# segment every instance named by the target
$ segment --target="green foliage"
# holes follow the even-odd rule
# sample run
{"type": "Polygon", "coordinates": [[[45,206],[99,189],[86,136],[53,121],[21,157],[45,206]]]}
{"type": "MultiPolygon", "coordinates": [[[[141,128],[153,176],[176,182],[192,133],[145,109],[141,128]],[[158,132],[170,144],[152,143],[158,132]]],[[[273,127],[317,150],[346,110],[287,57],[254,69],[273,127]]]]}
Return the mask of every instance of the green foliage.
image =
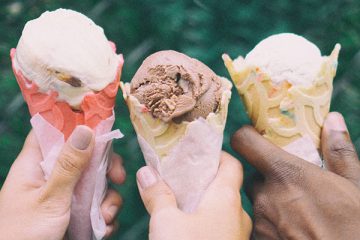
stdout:
{"type": "MultiPolygon", "coordinates": [[[[293,32],[304,36],[315,43],[321,50],[324,55],[328,55],[337,42],[342,43],[338,72],[334,85],[334,94],[331,110],[343,112],[357,149],[360,150],[360,72],[360,2],[356,0],[335,0],[321,1],[299,0],[248,1],[186,0],[181,1],[149,0],[105,0],[101,1],[89,0],[76,1],[66,0],[42,0],[14,1],[2,0],[0,11],[0,113],[0,151],[1,155],[0,166],[0,187],[12,162],[20,150],[30,128],[28,111],[21,99],[20,92],[12,72],[9,57],[9,50],[17,45],[23,26],[27,21],[37,17],[45,10],[53,10],[60,7],[74,9],[87,15],[104,28],[106,35],[117,44],[118,51],[123,53],[125,58],[122,80],[129,81],[145,57],[151,53],[163,49],[173,49],[183,52],[204,62],[220,75],[228,76],[221,59],[221,54],[227,52],[233,57],[246,54],[262,39],[272,34],[282,32],[293,32]]],[[[127,172],[127,181],[122,187],[116,187],[123,195],[125,204],[120,216],[120,231],[111,239],[147,239],[147,230],[148,218],[137,193],[135,178],[136,170],[145,163],[138,145],[133,128],[130,122],[128,111],[119,93],[116,110],[117,118],[115,125],[125,134],[124,138],[114,143],[114,149],[122,155],[127,172]]],[[[236,155],[230,148],[229,143],[232,133],[242,125],[249,122],[240,99],[234,90],[230,108],[230,112],[224,138],[224,149],[236,155]]],[[[249,201],[243,193],[244,208],[251,210],[249,201]]],[[[252,170],[249,165],[243,161],[247,177],[252,170]]]]}

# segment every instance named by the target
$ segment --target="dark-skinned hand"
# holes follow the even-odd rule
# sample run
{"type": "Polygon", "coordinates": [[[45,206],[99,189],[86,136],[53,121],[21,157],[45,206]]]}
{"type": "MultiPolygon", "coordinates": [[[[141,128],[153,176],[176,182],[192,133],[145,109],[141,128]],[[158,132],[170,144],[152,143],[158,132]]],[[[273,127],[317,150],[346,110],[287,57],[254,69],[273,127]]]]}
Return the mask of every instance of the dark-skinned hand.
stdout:
{"type": "Polygon", "coordinates": [[[323,127],[321,144],[322,154],[326,169],[321,168],[286,152],[274,145],[257,133],[254,128],[247,126],[242,128],[235,133],[232,139],[232,147],[260,172],[262,176],[254,185],[250,194],[253,201],[254,211],[254,229],[252,235],[254,239],[324,239],[328,240],[335,239],[360,239],[360,165],[356,151],[352,143],[344,120],[341,114],[334,112],[328,114],[323,127]]]}

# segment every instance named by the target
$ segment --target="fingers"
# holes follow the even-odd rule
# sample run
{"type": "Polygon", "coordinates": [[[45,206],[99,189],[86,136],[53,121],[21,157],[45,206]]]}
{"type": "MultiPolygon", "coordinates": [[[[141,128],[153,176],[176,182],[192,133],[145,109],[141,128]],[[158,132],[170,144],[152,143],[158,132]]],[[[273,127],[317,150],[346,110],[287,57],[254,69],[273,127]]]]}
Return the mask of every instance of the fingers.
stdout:
{"type": "Polygon", "coordinates": [[[244,126],[236,132],[233,136],[231,140],[231,145],[233,149],[241,155],[252,165],[259,171],[265,175],[266,177],[268,173],[284,172],[284,167],[289,167],[289,165],[301,165],[298,158],[286,152],[279,147],[274,145],[258,133],[256,131],[253,127],[248,126],[244,126]]]}
{"type": "Polygon", "coordinates": [[[241,187],[243,182],[243,169],[241,163],[235,158],[226,152],[222,152],[220,162],[219,169],[216,178],[213,183],[215,185],[217,184],[221,186],[229,186],[235,189],[240,190],[241,187]]]}
{"type": "Polygon", "coordinates": [[[108,174],[108,176],[112,182],[116,184],[123,184],[126,178],[126,173],[122,163],[123,162],[121,156],[115,153],[112,154],[112,155],[110,168],[108,174]]]}
{"type": "Polygon", "coordinates": [[[241,207],[240,189],[243,181],[243,169],[241,163],[236,159],[229,154],[223,151],[221,158],[218,172],[215,178],[208,188],[203,197],[199,205],[199,211],[216,211],[217,207],[221,212],[224,206],[230,206],[241,207]]]}
{"type": "Polygon", "coordinates": [[[151,215],[163,209],[170,208],[177,208],[175,197],[173,193],[166,183],[163,182],[155,171],[155,170],[148,166],[146,166],[137,171],[137,183],[141,197],[146,208],[149,214],[151,215]]]}
{"type": "Polygon", "coordinates": [[[249,183],[245,185],[245,191],[251,202],[253,203],[255,198],[256,194],[261,191],[262,186],[264,186],[264,179],[260,174],[256,172],[253,176],[249,178],[249,183]]]}
{"type": "Polygon", "coordinates": [[[280,236],[279,236],[276,228],[275,227],[271,222],[266,219],[262,217],[257,217],[254,221],[253,238],[258,240],[264,239],[269,240],[273,239],[274,240],[280,239],[280,236]]]}
{"type": "Polygon", "coordinates": [[[351,141],[344,119],[341,114],[336,112],[331,112],[333,113],[329,113],[325,121],[322,133],[322,139],[321,146],[323,155],[327,169],[341,176],[346,178],[351,181],[360,186],[360,166],[359,159],[356,152],[355,148],[351,141]]]}
{"type": "Polygon", "coordinates": [[[119,226],[118,222],[116,220],[114,223],[106,226],[106,232],[104,238],[105,236],[105,239],[109,238],[111,236],[118,230],[119,226]]]}
{"type": "Polygon", "coordinates": [[[123,201],[119,193],[112,189],[109,189],[105,198],[101,205],[101,212],[104,218],[106,225],[111,225],[114,221],[118,212],[122,205],[123,201]]]}
{"type": "Polygon", "coordinates": [[[84,170],[87,166],[91,156],[94,144],[94,135],[92,130],[85,126],[77,126],[65,144],[55,165],[51,175],[45,186],[41,198],[45,198],[65,199],[70,204],[73,191],[84,170]]]}

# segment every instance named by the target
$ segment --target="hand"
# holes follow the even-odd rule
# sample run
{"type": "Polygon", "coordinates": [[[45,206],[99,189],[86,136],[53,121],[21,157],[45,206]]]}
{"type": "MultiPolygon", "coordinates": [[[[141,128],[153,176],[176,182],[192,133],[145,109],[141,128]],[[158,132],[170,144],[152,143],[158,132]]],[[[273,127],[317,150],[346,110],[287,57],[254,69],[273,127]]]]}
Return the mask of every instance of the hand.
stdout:
{"type": "Polygon", "coordinates": [[[321,168],[296,157],[284,151],[280,148],[272,144],[260,135],[251,127],[244,127],[236,132],[232,140],[232,147],[244,157],[263,175],[263,180],[255,184],[252,193],[254,212],[254,235],[255,239],[351,239],[359,239],[360,233],[360,166],[358,157],[349,136],[343,117],[338,113],[330,113],[325,121],[322,133],[321,148],[327,170],[321,168]]]}
{"type": "MultiPolygon", "coordinates": [[[[108,189],[107,193],[102,203],[101,207],[101,211],[105,221],[106,225],[107,225],[106,230],[105,238],[110,237],[117,229],[119,225],[116,219],[117,214],[121,207],[123,203],[122,199],[119,193],[112,189],[108,189]]],[[[110,168],[108,174],[108,178],[114,183],[119,185],[125,182],[126,174],[125,170],[122,164],[124,162],[119,154],[113,153],[110,164],[110,168]]]]}
{"type": "Polygon", "coordinates": [[[174,195],[171,190],[160,178],[152,168],[147,166],[140,169],[137,174],[138,187],[143,201],[147,210],[151,216],[149,238],[151,240],[198,240],[202,239],[211,240],[217,240],[222,239],[231,240],[248,239],[250,235],[252,223],[247,213],[243,210],[239,191],[243,180],[242,166],[239,162],[227,153],[223,153],[221,158],[219,170],[216,177],[204,194],[196,212],[189,214],[185,213],[178,209],[174,195]]]}
{"type": "MultiPolygon", "coordinates": [[[[54,169],[48,181],[45,181],[40,163],[43,159],[41,153],[35,134],[32,130],[28,136],[21,152],[13,164],[5,182],[0,192],[0,232],[3,239],[29,239],[46,240],[51,239],[58,240],[63,239],[69,223],[71,201],[74,189],[82,173],[88,164],[94,145],[94,136],[92,130],[84,126],[78,126],[65,145],[54,167],[54,169]]],[[[101,208],[104,217],[107,224],[107,235],[110,235],[114,229],[114,218],[121,204],[121,198],[115,191],[109,190],[101,208]]],[[[117,183],[123,182],[125,177],[124,171],[121,165],[119,156],[114,155],[113,159],[112,167],[109,173],[110,178],[117,183]]]]}

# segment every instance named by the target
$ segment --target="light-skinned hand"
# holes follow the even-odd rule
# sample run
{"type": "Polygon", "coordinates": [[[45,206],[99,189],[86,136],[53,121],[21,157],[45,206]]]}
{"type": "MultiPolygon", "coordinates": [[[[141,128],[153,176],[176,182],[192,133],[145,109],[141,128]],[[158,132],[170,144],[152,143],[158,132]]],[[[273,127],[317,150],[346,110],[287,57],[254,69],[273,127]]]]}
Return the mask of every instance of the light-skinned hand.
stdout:
{"type": "Polygon", "coordinates": [[[232,147],[239,153],[262,174],[262,179],[253,186],[252,193],[254,212],[254,239],[309,239],[313,240],[322,239],[330,240],[349,239],[360,239],[360,163],[355,149],[352,143],[344,120],[341,114],[333,112],[327,116],[322,132],[321,147],[326,169],[322,169],[290,154],[266,140],[251,127],[243,127],[234,134],[232,141],[232,147]]]}
{"type": "MultiPolygon", "coordinates": [[[[43,159],[37,139],[33,131],[29,133],[22,150],[12,166],[0,192],[0,231],[2,239],[41,240],[46,240],[51,239],[58,240],[63,239],[70,220],[70,213],[71,201],[74,189],[82,173],[87,166],[94,147],[94,136],[93,132],[90,128],[83,126],[78,126],[65,144],[48,181],[45,181],[42,169],[41,170],[40,163],[43,159]]],[[[109,235],[114,231],[115,223],[115,217],[122,203],[120,195],[113,190],[109,190],[101,206],[101,210],[107,225],[107,235],[109,235]]],[[[112,160],[111,168],[108,174],[109,178],[115,183],[121,184],[125,179],[125,172],[122,166],[120,156],[114,154],[112,160]]]]}
{"type": "Polygon", "coordinates": [[[163,182],[155,171],[151,167],[147,166],[140,169],[137,174],[138,187],[145,206],[150,215],[149,240],[215,240],[223,239],[230,240],[249,239],[252,225],[251,221],[249,217],[242,207],[240,193],[240,189],[243,179],[243,170],[240,162],[227,153],[222,153],[219,169],[216,177],[204,194],[197,210],[192,214],[185,213],[178,209],[174,195],[170,188],[163,182]]]}

